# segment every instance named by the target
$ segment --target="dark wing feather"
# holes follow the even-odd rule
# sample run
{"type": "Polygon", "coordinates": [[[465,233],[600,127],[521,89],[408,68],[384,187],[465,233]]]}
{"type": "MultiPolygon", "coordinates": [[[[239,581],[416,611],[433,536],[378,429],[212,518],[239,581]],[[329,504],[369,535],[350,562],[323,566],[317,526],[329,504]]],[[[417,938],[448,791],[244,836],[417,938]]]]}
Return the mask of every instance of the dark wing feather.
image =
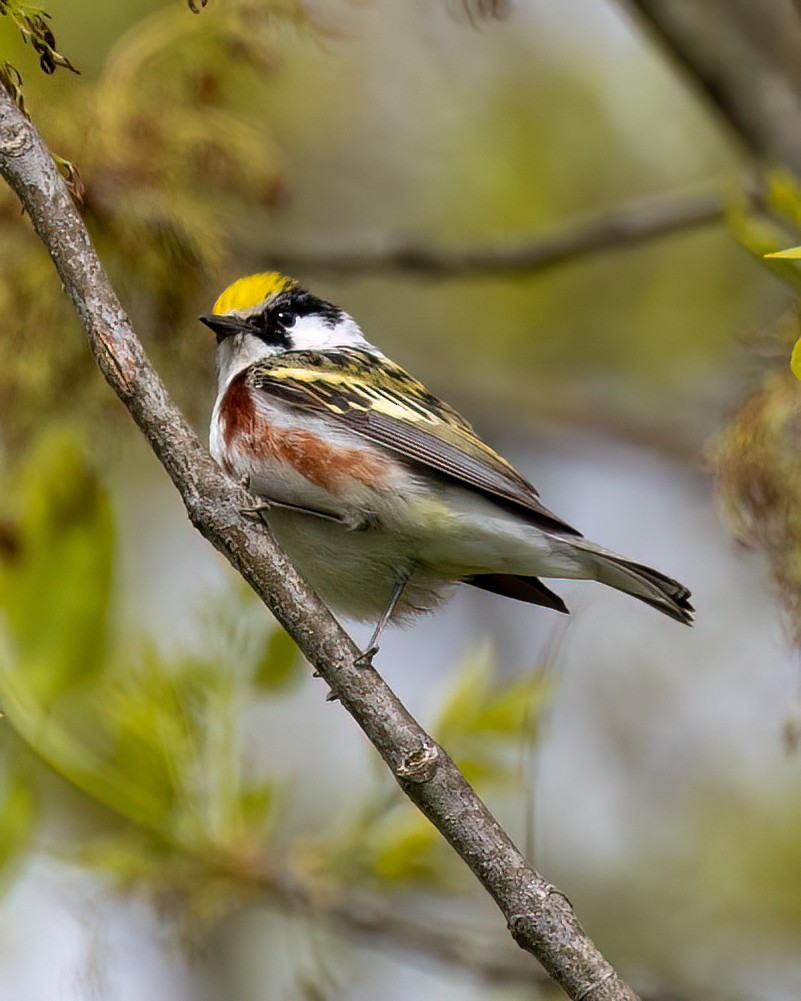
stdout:
{"type": "Polygon", "coordinates": [[[526,514],[537,525],[551,531],[581,535],[540,503],[537,492],[510,464],[478,437],[470,424],[452,408],[434,396],[401,367],[360,349],[339,349],[322,352],[289,351],[254,366],[250,380],[255,389],[304,411],[331,419],[339,428],[343,427],[412,461],[479,491],[526,514]]]}

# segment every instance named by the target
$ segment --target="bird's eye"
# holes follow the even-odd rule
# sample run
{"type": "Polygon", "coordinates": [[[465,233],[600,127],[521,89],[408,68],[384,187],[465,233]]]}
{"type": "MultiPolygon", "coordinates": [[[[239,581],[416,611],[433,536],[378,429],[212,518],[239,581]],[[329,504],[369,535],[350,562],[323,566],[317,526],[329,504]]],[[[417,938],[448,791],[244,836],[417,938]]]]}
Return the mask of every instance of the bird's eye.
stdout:
{"type": "Polygon", "coordinates": [[[274,315],[275,322],[284,327],[290,327],[294,322],[295,316],[290,310],[279,310],[274,315]]]}

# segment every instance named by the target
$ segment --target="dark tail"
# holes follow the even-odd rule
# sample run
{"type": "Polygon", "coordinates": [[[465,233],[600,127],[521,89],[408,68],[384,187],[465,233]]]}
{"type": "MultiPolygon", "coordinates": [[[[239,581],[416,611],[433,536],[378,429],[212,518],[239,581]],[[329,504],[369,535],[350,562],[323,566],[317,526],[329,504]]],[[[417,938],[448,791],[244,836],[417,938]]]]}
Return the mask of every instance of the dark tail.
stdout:
{"type": "Polygon", "coordinates": [[[593,576],[598,581],[637,598],[671,618],[688,625],[692,625],[694,609],[690,601],[691,593],[689,589],[677,581],[648,566],[634,562],[581,539],[570,539],[570,545],[583,551],[594,571],[593,576]]]}

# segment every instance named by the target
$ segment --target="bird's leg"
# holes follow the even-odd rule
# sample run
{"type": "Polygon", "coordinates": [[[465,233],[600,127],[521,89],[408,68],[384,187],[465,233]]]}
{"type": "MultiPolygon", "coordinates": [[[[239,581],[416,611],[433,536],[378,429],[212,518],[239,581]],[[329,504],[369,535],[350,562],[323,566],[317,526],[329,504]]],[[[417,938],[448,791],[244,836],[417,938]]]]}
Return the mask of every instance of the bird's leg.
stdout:
{"type": "Polygon", "coordinates": [[[263,498],[261,503],[254,507],[241,509],[240,513],[244,516],[253,520],[262,521],[262,515],[276,509],[290,511],[342,524],[345,520],[337,515],[289,503],[275,501],[268,498],[263,498]]]}
{"type": "Polygon", "coordinates": [[[410,577],[410,572],[406,571],[403,575],[398,577],[388,602],[379,619],[366,649],[354,661],[354,666],[363,667],[371,666],[373,658],[379,649],[378,641],[396,608],[410,577]]]}

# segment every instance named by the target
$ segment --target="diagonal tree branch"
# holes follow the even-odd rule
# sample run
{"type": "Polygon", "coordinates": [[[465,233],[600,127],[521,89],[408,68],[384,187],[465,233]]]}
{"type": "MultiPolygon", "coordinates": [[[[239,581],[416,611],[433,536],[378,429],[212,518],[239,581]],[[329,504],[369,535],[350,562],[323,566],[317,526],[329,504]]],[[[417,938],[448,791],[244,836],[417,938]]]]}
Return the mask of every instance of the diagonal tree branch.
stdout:
{"type": "Polygon", "coordinates": [[[241,514],[254,500],[217,467],[173,403],[150,364],[108,280],[65,185],[39,135],[4,90],[0,89],[0,172],[15,191],[52,258],[62,282],[79,315],[91,349],[105,377],[129,411],[180,492],[191,522],[238,570],[290,634],[381,755],[405,793],[443,834],[498,904],[517,943],[537,957],[554,980],[576,1001],[635,1001],[636,996],[586,936],[565,896],[531,867],[446,754],[416,722],[374,669],[354,666],[357,649],[309,589],[268,534],[241,514]]]}
{"type": "Polygon", "coordinates": [[[602,251],[621,248],[722,221],[725,211],[725,202],[718,192],[712,191],[687,195],[642,199],[597,217],[581,221],[553,233],[519,243],[459,250],[396,244],[391,246],[299,251],[250,251],[257,268],[269,267],[289,272],[318,273],[342,275],[394,272],[409,272],[437,278],[538,273],[602,251]]]}

